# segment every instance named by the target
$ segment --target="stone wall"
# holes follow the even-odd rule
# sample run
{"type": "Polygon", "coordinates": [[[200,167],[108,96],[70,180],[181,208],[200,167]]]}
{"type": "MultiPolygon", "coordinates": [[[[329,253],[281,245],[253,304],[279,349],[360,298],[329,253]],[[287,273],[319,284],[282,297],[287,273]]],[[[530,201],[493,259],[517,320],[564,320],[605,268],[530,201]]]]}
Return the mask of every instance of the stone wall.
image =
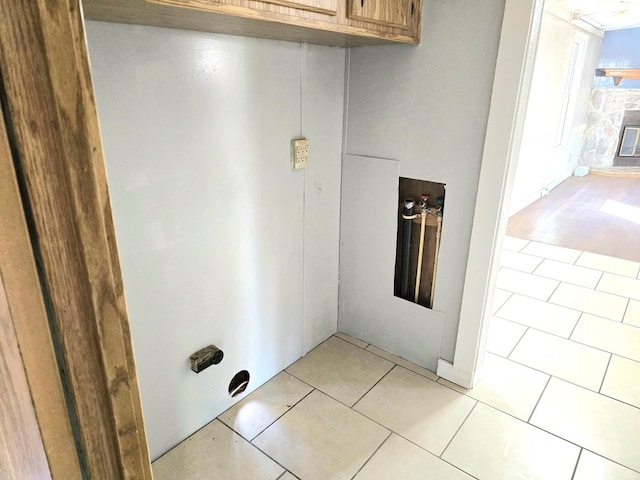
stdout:
{"type": "Polygon", "coordinates": [[[582,150],[578,164],[593,167],[609,167],[613,165],[620,134],[624,114],[625,110],[640,110],[640,89],[593,89],[591,93],[587,123],[582,150]]]}

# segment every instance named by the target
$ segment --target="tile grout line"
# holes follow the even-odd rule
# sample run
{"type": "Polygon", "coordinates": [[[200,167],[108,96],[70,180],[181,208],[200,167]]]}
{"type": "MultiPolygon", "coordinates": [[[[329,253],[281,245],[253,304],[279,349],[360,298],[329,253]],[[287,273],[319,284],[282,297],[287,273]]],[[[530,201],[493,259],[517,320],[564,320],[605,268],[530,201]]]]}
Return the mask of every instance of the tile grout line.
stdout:
{"type": "Polygon", "coordinates": [[[640,470],[630,467],[610,458],[604,456],[584,447],[581,447],[583,451],[586,451],[593,454],[594,455],[601,457],[609,461],[634,473],[640,474],[640,470]]]}
{"type": "MultiPolygon", "coordinates": [[[[511,291],[504,288],[496,287],[499,288],[502,290],[510,292],[513,295],[519,295],[523,297],[525,297],[529,299],[532,299],[547,303],[550,303],[546,300],[542,300],[541,298],[528,295],[524,293],[511,291]]],[[[564,307],[563,305],[559,305],[557,306],[562,306],[565,308],[569,308],[573,309],[570,307],[564,307]]],[[[555,293],[555,288],[554,291],[553,293],[555,293]]],[[[553,303],[551,304],[555,305],[557,304],[553,304],[553,303]]],[[[607,292],[602,292],[605,293],[607,292]]],[[[524,273],[523,271],[522,273],[524,273]]],[[[557,281],[556,279],[555,281],[557,281]]],[[[560,283],[562,283],[561,281],[560,283]]],[[[574,308],[573,310],[575,310],[574,308]]],[[[556,288],[557,290],[557,287],[556,288]]],[[[506,304],[506,301],[505,302],[506,304]]]]}
{"type": "MultiPolygon", "coordinates": [[[[633,404],[612,396],[598,391],[563,378],[558,377],[549,373],[538,369],[526,364],[510,358],[507,358],[509,361],[543,374],[560,381],[568,384],[574,387],[581,388],[586,391],[607,398],[616,402],[621,403],[640,410],[640,406],[633,404]]],[[[605,350],[596,349],[604,353],[608,353],[632,362],[639,363],[640,365],[640,361],[618,355],[614,353],[608,352],[605,350]]],[[[514,418],[519,418],[509,412],[505,412],[494,406],[481,400],[478,400],[479,402],[489,406],[498,410],[505,414],[513,417],[514,418]]],[[[442,386],[447,387],[447,385],[441,384],[442,386]]],[[[458,390],[452,389],[454,392],[458,390]]]]}
{"type": "MultiPolygon", "coordinates": [[[[509,271],[534,277],[540,280],[558,282],[558,284],[561,282],[560,280],[552,279],[538,275],[528,272],[526,272],[512,268],[508,267],[501,267],[500,270],[509,270],[509,271]]],[[[560,285],[556,285],[553,290],[551,294],[546,298],[548,299],[555,291],[560,285]]],[[[547,301],[537,297],[530,297],[535,298],[542,301],[547,301]]],[[[498,286],[497,287],[503,290],[510,291],[506,289],[498,286]]],[[[524,296],[530,296],[525,294],[524,294],[520,294],[524,296]]],[[[514,293],[521,293],[519,292],[511,292],[514,293]]]]}
{"type": "MultiPolygon", "coordinates": [[[[583,312],[582,311],[575,323],[567,339],[573,341],[571,337],[572,337],[579,323],[585,313],[583,312]]],[[[575,342],[578,343],[580,342],[575,342]]]]}
{"type": "Polygon", "coordinates": [[[609,354],[609,359],[603,375],[602,380],[600,383],[600,386],[598,390],[598,393],[602,394],[602,389],[608,372],[611,362],[613,356],[613,352],[609,354]]]}
{"type": "MultiPolygon", "coordinates": [[[[507,360],[516,364],[520,366],[525,367],[536,372],[540,373],[564,382],[573,386],[581,388],[597,394],[600,393],[597,391],[574,382],[551,374],[552,373],[547,372],[513,359],[507,357],[506,361],[507,360]]],[[[510,415],[515,417],[513,418],[519,418],[507,412],[502,412],[510,415]]],[[[498,407],[492,407],[501,411],[498,407]]],[[[488,402],[487,405],[492,406],[488,402]]],[[[608,351],[604,353],[609,353],[608,351]]]]}
{"type": "MultiPolygon", "coordinates": [[[[422,451],[444,462],[453,467],[457,470],[467,475],[472,478],[477,480],[477,477],[473,476],[473,475],[454,464],[445,459],[441,458],[441,455],[444,454],[444,449],[440,456],[420,445],[416,443],[412,440],[395,431],[391,430],[391,434],[394,434],[400,438],[406,441],[412,445],[418,448],[422,451]]],[[[480,402],[476,400],[476,403],[482,403],[480,402]]],[[[447,386],[440,384],[445,387],[447,386]]],[[[476,407],[474,406],[471,410],[476,407]]],[[[472,412],[470,410],[469,414],[472,412]]],[[[456,390],[451,389],[454,391],[456,390]]],[[[365,417],[368,418],[370,417],[365,417]]],[[[371,420],[374,421],[376,420],[371,420]]]]}
{"type": "Polygon", "coordinates": [[[252,447],[259,451],[260,452],[266,457],[273,461],[276,464],[285,470],[281,476],[279,478],[287,472],[289,471],[286,467],[276,460],[250,441],[247,440],[234,430],[223,422],[221,421],[219,422],[232,432],[237,435],[244,440],[252,447]]]}
{"type": "MultiPolygon", "coordinates": [[[[520,343],[524,337],[531,327],[528,327],[527,325],[527,327],[523,333],[511,349],[506,357],[507,360],[514,361],[509,358],[513,353],[516,348],[520,343]]],[[[519,362],[514,362],[517,363],[519,362]]]]}
{"type": "Polygon", "coordinates": [[[583,315],[590,315],[597,318],[611,322],[618,325],[623,325],[634,328],[640,328],[618,320],[613,320],[610,318],[601,317],[587,312],[580,312],[580,310],[573,310],[580,313],[580,314],[568,337],[555,333],[518,322],[518,321],[503,317],[494,314],[493,316],[505,321],[513,323],[529,329],[566,340],[588,347],[607,353],[614,353],[619,356],[638,362],[640,362],[640,360],[636,360],[614,352],[610,352],[601,348],[582,342],[575,340],[571,337],[575,331],[583,315]]]}
{"type": "MultiPolygon", "coordinates": [[[[640,410],[640,406],[632,404],[627,402],[603,393],[595,392],[596,393],[607,399],[614,401],[621,404],[626,405],[633,408],[637,410],[640,410]]],[[[626,467],[629,468],[631,467],[626,467]]]]}
{"type": "MultiPolygon", "coordinates": [[[[561,282],[583,287],[584,288],[589,288],[595,290],[599,281],[602,278],[604,271],[594,268],[574,264],[570,264],[563,262],[558,261],[551,259],[546,258],[543,260],[551,262],[555,262],[564,266],[568,265],[572,267],[576,267],[582,269],[589,270],[592,272],[596,272],[600,273],[598,280],[594,287],[590,287],[569,281],[551,277],[536,273],[536,271],[542,264],[539,265],[533,272],[529,272],[530,274],[546,279],[555,280],[561,282]]],[[[630,277],[624,277],[628,278],[634,279],[630,277]]]]}
{"type": "Polygon", "coordinates": [[[583,452],[584,449],[581,447],[577,458],[571,478],[571,480],[573,480],[575,477],[579,463],[580,463],[581,456],[583,452]]]}
{"type": "MultiPolygon", "coordinates": [[[[505,301],[503,305],[498,310],[502,309],[505,304],[515,296],[518,295],[527,299],[531,299],[536,300],[540,302],[548,304],[555,307],[559,307],[579,313],[583,313],[582,311],[575,308],[562,305],[547,301],[542,300],[538,298],[529,296],[528,295],[516,292],[512,292],[508,290],[501,289],[512,294],[507,301],[505,301]]],[[[492,315],[507,320],[509,320],[515,323],[519,323],[519,322],[497,315],[498,311],[492,315]]]]}
{"type": "Polygon", "coordinates": [[[625,465],[606,456],[602,454],[597,453],[587,449],[575,442],[562,437],[550,431],[544,429],[534,424],[527,424],[540,431],[550,435],[571,445],[573,445],[580,449],[589,451],[589,452],[606,460],[610,462],[618,465],[635,473],[640,473],[640,471],[633,468],[627,465],[625,465]]]}
{"type": "MultiPolygon", "coordinates": [[[[574,384],[565,380],[555,377],[551,376],[551,378],[555,378],[557,380],[571,385],[575,387],[580,389],[585,390],[589,393],[606,398],[617,403],[629,406],[637,410],[640,410],[640,408],[625,402],[606,395],[600,393],[582,386],[574,384]]],[[[585,448],[582,446],[575,442],[560,436],[560,435],[545,429],[539,426],[532,423],[527,422],[529,425],[549,434],[565,441],[580,448],[585,448]]],[[[591,452],[604,458],[634,471],[638,471],[631,467],[620,463],[615,461],[610,458],[595,452],[591,452]]],[[[495,407],[491,407],[499,411],[501,411],[495,407]]]]}
{"type": "MultiPolygon", "coordinates": [[[[352,409],[367,395],[367,394],[385,378],[389,375],[389,373],[397,367],[399,367],[399,365],[394,362],[390,362],[394,365],[377,381],[362,395],[353,403],[354,404],[348,407],[352,409]]],[[[356,411],[358,410],[353,410],[356,411]]],[[[360,413],[362,412],[357,412],[360,413]]]]}
{"type": "MultiPolygon", "coordinates": [[[[264,428],[260,432],[253,436],[249,442],[253,444],[253,441],[264,432],[268,429],[275,423],[282,418],[312,393],[317,389],[315,387],[308,385],[313,389],[305,395],[296,402],[291,405],[283,414],[279,416],[270,423],[264,428]]],[[[240,432],[235,432],[238,433],[240,436],[240,432]]],[[[298,377],[293,377],[296,378],[298,377]]],[[[231,428],[233,427],[228,427],[231,428]]]]}
{"type": "Polygon", "coordinates": [[[282,480],[287,474],[287,473],[294,477],[294,478],[299,480],[299,477],[298,477],[293,474],[288,470],[285,470],[282,475],[277,478],[276,480],[282,480]]]}
{"type": "MultiPolygon", "coordinates": [[[[513,297],[514,293],[508,290],[503,289],[499,289],[501,290],[508,293],[509,294],[501,304],[496,308],[492,304],[492,311],[491,315],[493,316],[497,316],[497,312],[513,297]]],[[[495,296],[495,292],[498,288],[496,287],[494,290],[494,298],[495,296]]]]}
{"type": "MultiPolygon", "coordinates": [[[[447,460],[437,456],[435,457],[439,459],[443,462],[449,465],[454,468],[458,471],[468,476],[472,479],[476,480],[480,480],[476,476],[463,469],[459,466],[454,464],[447,460]]],[[[433,455],[430,451],[429,453],[433,455]]],[[[444,455],[444,450],[443,453],[444,455]]]]}
{"type": "MultiPolygon", "coordinates": [[[[516,364],[547,376],[551,378],[555,378],[575,387],[583,388],[593,393],[600,393],[597,391],[585,386],[570,380],[564,379],[566,378],[559,377],[550,373],[540,369],[519,361],[512,358],[507,358],[507,360],[516,364]]],[[[603,350],[599,351],[606,353],[610,353],[603,350]]],[[[512,415],[510,413],[504,412],[508,415],[512,415]]],[[[492,408],[497,408],[496,406],[492,408]]],[[[587,346],[589,345],[584,345],[587,346]]],[[[514,417],[517,418],[519,417],[514,417]]]]}
{"type": "MultiPolygon", "coordinates": [[[[302,379],[298,377],[287,371],[288,374],[304,383],[313,389],[328,397],[344,406],[348,408],[352,408],[351,406],[338,399],[334,397],[328,393],[314,386],[302,379]]],[[[305,397],[311,394],[312,392],[308,393],[310,394],[305,395],[305,397]]],[[[287,413],[286,411],[285,414],[287,413]]]]}
{"type": "MultiPolygon", "coordinates": [[[[316,388],[291,374],[288,372],[291,376],[312,387],[312,391],[307,394],[276,420],[264,429],[250,441],[241,435],[232,428],[220,420],[223,425],[238,435],[266,456],[285,469],[284,476],[287,472],[291,473],[286,467],[278,462],[252,442],[259,436],[259,435],[265,431],[278,420],[283,417],[288,413],[305,398],[316,390],[344,406],[348,408],[355,413],[378,425],[390,433],[376,450],[375,454],[392,434],[394,434],[406,441],[419,448],[428,454],[440,459],[457,470],[464,473],[472,478],[477,480],[477,478],[453,464],[443,459],[439,456],[432,452],[417,444],[411,440],[396,432],[374,419],[371,418],[359,411],[354,409],[355,406],[358,402],[352,406],[349,406],[327,394],[321,390],[316,388]]],[[[427,377],[421,376],[421,375],[406,368],[399,364],[395,364],[390,371],[385,374],[376,384],[380,382],[385,377],[396,367],[402,368],[410,372],[420,376],[435,383],[437,382],[427,377]]],[[[479,403],[484,403],[472,398],[475,403],[456,432],[448,443],[450,443],[475,407],[479,403]]],[[[511,416],[517,420],[523,421],[522,420],[505,412],[500,413],[511,416]]],[[[440,383],[439,385],[450,389],[459,394],[464,395],[440,383]]],[[[365,465],[373,455],[365,462],[365,465]]],[[[359,472],[364,466],[364,464],[358,471],[359,472]]],[[[492,408],[491,405],[486,405],[492,408]]],[[[362,399],[361,397],[358,401],[362,399]]]]}
{"type": "MultiPolygon", "coordinates": [[[[598,290],[594,288],[583,287],[579,285],[574,285],[573,283],[565,282],[559,282],[574,287],[584,288],[586,290],[590,290],[594,292],[603,293],[607,295],[611,295],[613,297],[619,298],[623,298],[626,300],[636,300],[635,298],[627,297],[623,295],[620,295],[616,293],[608,292],[605,290],[598,290]]],[[[621,278],[626,278],[629,280],[636,280],[632,278],[623,277],[621,278]]],[[[602,272],[604,274],[609,272],[602,272]]],[[[554,305],[558,305],[556,304],[554,303],[554,305]]],[[[609,274],[612,275],[614,274],[609,274]]],[[[571,307],[566,307],[569,308],[571,307]]]]}
{"type": "MultiPolygon", "coordinates": [[[[535,429],[548,434],[558,439],[582,449],[582,446],[555,433],[549,431],[539,426],[519,418],[512,414],[504,411],[497,407],[472,397],[469,397],[470,396],[464,393],[460,395],[464,395],[474,400],[476,403],[471,410],[460,426],[447,445],[438,458],[440,458],[445,452],[453,440],[469,417],[478,404],[481,404],[487,407],[511,418],[519,422],[521,422],[535,429]]],[[[599,393],[579,385],[576,385],[563,379],[552,376],[547,373],[549,377],[547,384],[540,395],[540,397],[533,410],[529,419],[531,419],[535,410],[542,399],[543,394],[551,380],[553,378],[577,387],[592,393],[596,395],[600,395],[599,393]]],[[[456,390],[444,384],[439,384],[446,387],[455,392],[460,393],[456,390]]],[[[611,460],[601,455],[604,459],[611,460]]]]}
{"type": "Polygon", "coordinates": [[[597,288],[601,281],[602,281],[605,272],[601,270],[598,271],[600,271],[600,275],[596,284],[593,289],[597,291],[597,288]]]}
{"type": "Polygon", "coordinates": [[[556,281],[558,281],[558,285],[554,288],[552,292],[546,299],[547,300],[542,300],[546,303],[551,303],[550,300],[559,288],[562,283],[566,283],[559,280],[556,281]]]}
{"type": "Polygon", "coordinates": [[[599,279],[598,282],[594,288],[595,291],[601,291],[603,290],[599,290],[598,287],[603,280],[605,272],[603,270],[602,274],[599,279]]]}
{"type": "MultiPolygon", "coordinates": [[[[355,337],[348,336],[356,340],[366,344],[364,347],[345,339],[333,334],[333,336],[349,343],[361,349],[382,359],[404,368],[423,377],[436,382],[440,377],[434,372],[425,367],[423,367],[399,356],[397,357],[420,368],[425,370],[435,376],[437,378],[435,380],[429,376],[417,371],[411,369],[396,362],[396,361],[384,356],[369,349],[370,346],[376,348],[384,350],[380,348],[355,337]]],[[[390,355],[397,356],[390,352],[388,352],[390,355]]],[[[348,335],[341,332],[335,332],[338,333],[343,333],[343,335],[348,335]]]]}
{"type": "Polygon", "coordinates": [[[363,350],[366,350],[369,345],[370,347],[370,344],[365,342],[362,340],[347,334],[343,332],[337,331],[335,333],[330,336],[332,336],[351,344],[363,350]],[[338,335],[339,334],[340,334],[344,336],[348,336],[350,338],[354,340],[355,341],[353,342],[338,335]],[[356,341],[366,344],[365,345],[364,347],[363,347],[355,342],[356,341]]]}
{"type": "Polygon", "coordinates": [[[631,302],[631,298],[629,298],[627,302],[627,304],[624,310],[620,323],[625,324],[624,320],[629,309],[631,302]]]}
{"type": "MultiPolygon", "coordinates": [[[[443,449],[441,453],[437,457],[441,459],[446,452],[450,445],[457,435],[472,413],[480,402],[480,401],[471,397],[467,397],[474,400],[475,402],[473,406],[467,414],[464,419],[458,427],[443,449]]],[[[451,389],[454,391],[456,390],[451,389]]],[[[501,412],[504,413],[506,412],[501,412]]]]}
{"type": "MultiPolygon", "coordinates": [[[[630,299],[631,298],[623,295],[621,295],[601,290],[597,290],[592,288],[585,287],[578,285],[573,284],[568,282],[560,281],[561,284],[565,284],[566,285],[581,288],[585,288],[583,289],[588,290],[612,296],[618,298],[622,298],[626,300],[630,299]]],[[[546,301],[554,305],[564,306],[564,305],[558,304],[551,302],[546,301]]],[[[565,306],[565,308],[570,308],[572,307],[567,307],[565,306]]],[[[523,294],[522,294],[524,296],[528,296],[523,294]]],[[[530,298],[534,298],[536,297],[532,297],[530,298]]],[[[607,272],[602,272],[605,273],[607,272]]]]}
{"type": "Polygon", "coordinates": [[[572,263],[572,265],[576,265],[577,262],[583,254],[584,252],[584,250],[580,250],[580,252],[578,256],[576,258],[572,263]]]}
{"type": "Polygon", "coordinates": [[[597,347],[589,344],[577,341],[578,340],[569,339],[569,340],[581,345],[589,347],[606,353],[611,353],[619,357],[632,361],[639,363],[640,363],[640,357],[638,358],[632,358],[628,356],[621,354],[617,352],[611,352],[602,348],[597,347]]]}
{"type": "MultiPolygon", "coordinates": [[[[409,363],[425,370],[433,374],[436,378],[435,380],[424,374],[411,369],[377,353],[372,351],[365,348],[364,350],[383,359],[393,363],[397,366],[404,368],[423,377],[436,382],[440,377],[434,372],[428,369],[403,358],[398,356],[398,357],[405,361],[409,363]]],[[[392,354],[389,352],[392,356],[396,354],[392,354]]],[[[372,346],[370,343],[368,346],[372,346]]],[[[376,348],[381,348],[377,347],[373,346],[376,348]]]]}
{"type": "Polygon", "coordinates": [[[373,452],[360,467],[351,478],[353,480],[360,472],[370,461],[382,447],[387,441],[394,433],[392,430],[389,430],[389,433],[376,449],[373,452]]]}
{"type": "MultiPolygon", "coordinates": [[[[501,320],[505,321],[510,322],[516,325],[528,328],[551,335],[562,338],[566,339],[570,338],[562,335],[545,330],[523,323],[519,322],[519,321],[504,317],[494,314],[493,316],[501,320]]],[[[581,314],[584,313],[577,310],[573,310],[581,314]]],[[[576,320],[576,324],[579,317],[580,319],[580,314],[576,320]]],[[[619,321],[615,323],[620,323],[619,321]]],[[[573,329],[575,326],[572,329],[573,332],[573,329]]]]}
{"type": "Polygon", "coordinates": [[[532,425],[530,422],[547,388],[550,382],[552,377],[550,374],[549,377],[536,402],[526,422],[527,424],[532,425]]]}
{"type": "MultiPolygon", "coordinates": [[[[560,436],[560,435],[534,424],[526,422],[526,426],[527,425],[541,432],[543,432],[562,441],[574,446],[578,448],[583,448],[581,445],[577,443],[566,438],[560,436]]],[[[611,460],[602,455],[598,455],[609,460],[611,460]]]]}
{"type": "MultiPolygon", "coordinates": [[[[356,403],[353,407],[349,407],[353,412],[358,414],[390,432],[390,434],[394,434],[425,452],[435,457],[440,459],[451,466],[475,479],[476,477],[463,470],[459,467],[441,458],[441,456],[444,452],[445,448],[439,456],[429,450],[411,440],[400,433],[393,430],[385,425],[363,413],[355,409],[356,403]]],[[[460,395],[466,396],[475,402],[473,407],[470,410],[463,421],[447,444],[447,447],[462,425],[466,420],[477,404],[482,402],[467,395],[459,392],[452,388],[426,377],[422,377],[450,390],[460,395]]],[[[396,364],[394,368],[397,367],[402,368],[417,375],[417,373],[407,369],[401,365],[396,364]]],[[[513,416],[505,412],[500,412],[506,415],[513,416]]]]}
{"type": "MultiPolygon", "coordinates": [[[[353,411],[359,414],[390,432],[388,436],[376,450],[379,450],[382,446],[388,439],[391,435],[395,435],[403,440],[407,442],[424,452],[440,460],[473,479],[478,479],[476,477],[454,464],[445,459],[442,458],[431,451],[416,443],[412,440],[399,433],[394,431],[375,420],[356,410],[353,411]]],[[[475,399],[472,400],[476,400],[476,404],[481,402],[475,399]]],[[[439,384],[444,387],[450,388],[445,385],[439,384]]],[[[474,405],[468,414],[470,414],[472,409],[476,406],[474,405]]],[[[366,462],[364,463],[368,463],[370,459],[366,462]]],[[[454,391],[456,390],[450,389],[454,391]]]]}
{"type": "MultiPolygon", "coordinates": [[[[324,343],[331,339],[331,338],[335,338],[350,345],[360,349],[362,350],[366,350],[366,348],[363,348],[358,345],[357,345],[334,334],[333,334],[324,341],[321,343],[324,343]]],[[[322,344],[318,345],[319,346],[322,344]]]]}
{"type": "MultiPolygon", "coordinates": [[[[478,404],[482,404],[507,416],[513,419],[535,427],[540,429],[540,428],[528,423],[525,419],[519,417],[512,413],[503,410],[496,406],[471,396],[466,393],[461,392],[450,386],[449,385],[437,382],[440,385],[449,389],[461,395],[463,395],[473,400],[478,404]]],[[[586,388],[568,381],[553,376],[549,374],[512,360],[506,359],[519,365],[530,369],[549,377],[547,384],[550,380],[550,378],[555,378],[564,382],[580,388],[586,388]]],[[[557,437],[562,438],[557,435],[548,432],[557,437]]],[[[595,391],[591,390],[591,392],[596,393],[595,391]]],[[[540,399],[542,394],[541,392],[540,399]]]]}

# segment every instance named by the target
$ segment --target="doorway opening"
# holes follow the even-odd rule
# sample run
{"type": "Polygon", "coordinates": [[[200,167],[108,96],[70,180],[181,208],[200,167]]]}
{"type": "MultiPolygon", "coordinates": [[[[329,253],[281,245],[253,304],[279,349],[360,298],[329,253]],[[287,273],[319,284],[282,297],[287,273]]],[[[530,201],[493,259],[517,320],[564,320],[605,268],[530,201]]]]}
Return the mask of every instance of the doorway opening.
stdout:
{"type": "MultiPolygon", "coordinates": [[[[573,32],[573,42],[568,41],[569,33],[578,27],[546,9],[543,19],[522,138],[511,195],[506,195],[508,218],[495,289],[487,336],[483,388],[489,383],[495,386],[505,381],[507,367],[545,375],[546,381],[560,381],[623,401],[630,401],[610,390],[611,379],[618,374],[618,364],[609,361],[625,355],[618,347],[624,336],[634,337],[639,324],[635,311],[634,289],[639,285],[640,257],[635,251],[633,236],[640,235],[640,194],[640,176],[615,169],[614,152],[632,156],[636,148],[635,125],[632,119],[626,135],[621,113],[609,127],[623,123],[614,148],[604,152],[607,143],[601,141],[599,154],[608,154],[607,165],[598,164],[592,154],[590,125],[601,117],[601,106],[597,101],[605,95],[593,87],[595,70],[601,61],[600,48],[601,37],[589,29],[573,32]],[[564,36],[565,78],[554,84],[548,81],[559,68],[564,36]],[[578,166],[591,168],[591,174],[585,177],[572,175],[578,166]],[[619,343],[603,344],[602,337],[619,336],[619,343]]],[[[632,109],[636,104],[623,102],[619,108],[632,109]]],[[[535,401],[528,414],[534,415],[535,401]]],[[[541,385],[539,395],[546,389],[541,385]]]]}

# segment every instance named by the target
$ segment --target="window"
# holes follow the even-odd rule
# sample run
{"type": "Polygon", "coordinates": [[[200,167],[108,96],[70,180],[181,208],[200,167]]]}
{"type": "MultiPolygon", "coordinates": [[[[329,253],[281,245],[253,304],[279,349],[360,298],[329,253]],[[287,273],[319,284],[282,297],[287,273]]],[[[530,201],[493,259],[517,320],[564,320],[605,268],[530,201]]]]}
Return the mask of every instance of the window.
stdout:
{"type": "Polygon", "coordinates": [[[563,146],[566,142],[571,127],[575,105],[580,84],[580,77],[583,69],[586,47],[588,41],[588,37],[582,33],[576,31],[572,48],[569,67],[567,73],[562,105],[560,113],[559,122],[554,143],[556,148],[563,146]]]}

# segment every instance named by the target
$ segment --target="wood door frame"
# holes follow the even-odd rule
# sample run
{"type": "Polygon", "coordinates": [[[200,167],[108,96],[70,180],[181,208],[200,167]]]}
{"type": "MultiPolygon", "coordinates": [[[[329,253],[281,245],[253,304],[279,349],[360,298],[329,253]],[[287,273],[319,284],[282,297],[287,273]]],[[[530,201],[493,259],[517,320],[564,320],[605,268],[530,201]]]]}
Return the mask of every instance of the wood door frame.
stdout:
{"type": "Polygon", "coordinates": [[[0,93],[15,175],[7,176],[18,188],[21,199],[12,204],[0,202],[0,217],[22,219],[22,236],[14,237],[10,252],[18,251],[23,261],[2,262],[2,274],[13,278],[14,287],[6,292],[11,312],[20,311],[30,299],[13,295],[16,287],[37,279],[40,293],[33,301],[45,316],[24,318],[26,330],[41,328],[43,317],[47,322],[46,335],[39,340],[46,348],[43,357],[36,357],[38,341],[24,334],[19,341],[48,461],[54,478],[148,479],[152,477],[112,216],[80,3],[76,0],[37,2],[29,0],[3,0],[0,4],[0,93]],[[64,419],[60,423],[66,444],[62,455],[52,432],[50,412],[39,409],[37,398],[41,398],[46,386],[56,395],[52,402],[64,419]],[[45,386],[35,381],[40,367],[33,364],[34,358],[49,362],[56,367],[47,374],[45,386]],[[76,445],[69,449],[71,437],[76,445]]]}
{"type": "Polygon", "coordinates": [[[62,385],[60,379],[34,260],[13,165],[13,161],[1,107],[0,109],[0,200],[0,381],[4,387],[0,399],[1,411],[5,413],[0,420],[0,478],[43,478],[52,476],[74,480],[81,478],[71,427],[67,414],[62,385]],[[50,447],[46,452],[44,443],[50,447]]]}

